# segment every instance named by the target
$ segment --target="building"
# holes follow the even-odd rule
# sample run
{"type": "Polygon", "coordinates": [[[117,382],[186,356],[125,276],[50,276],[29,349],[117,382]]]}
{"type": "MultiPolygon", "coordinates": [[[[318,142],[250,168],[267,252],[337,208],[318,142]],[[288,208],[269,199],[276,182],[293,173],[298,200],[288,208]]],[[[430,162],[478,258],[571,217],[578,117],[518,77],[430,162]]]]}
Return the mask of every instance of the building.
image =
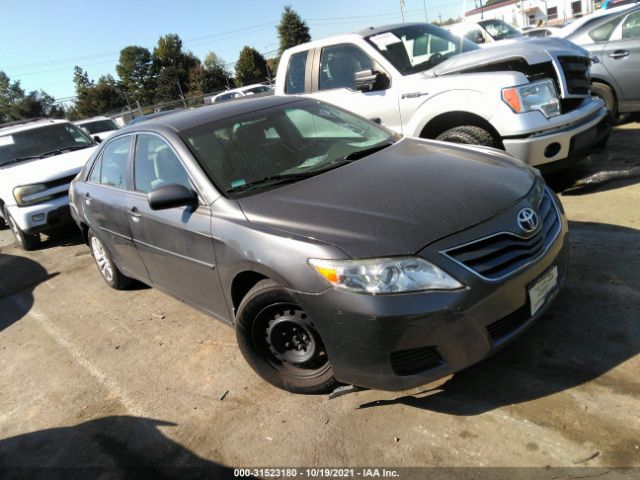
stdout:
{"type": "Polygon", "coordinates": [[[563,23],[570,19],[580,17],[594,11],[593,0],[488,0],[485,4],[465,13],[465,20],[470,21],[478,21],[484,19],[499,19],[518,27],[535,26],[539,24],[554,25],[563,23]]]}

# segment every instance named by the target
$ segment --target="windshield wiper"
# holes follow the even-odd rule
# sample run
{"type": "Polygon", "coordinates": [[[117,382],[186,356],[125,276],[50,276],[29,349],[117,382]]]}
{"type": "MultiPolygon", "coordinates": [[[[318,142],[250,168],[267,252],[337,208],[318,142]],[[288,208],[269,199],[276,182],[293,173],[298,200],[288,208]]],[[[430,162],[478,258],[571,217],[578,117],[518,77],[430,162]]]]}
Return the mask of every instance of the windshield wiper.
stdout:
{"type": "Polygon", "coordinates": [[[395,142],[384,142],[386,143],[376,145],[365,149],[353,152],[345,156],[342,160],[355,160],[360,159],[384,149],[392,145],[395,142]]]}
{"type": "Polygon", "coordinates": [[[41,154],[28,156],[19,157],[0,164],[0,167],[3,166],[29,160],[38,159],[42,159],[54,155],[58,155],[69,151],[73,151],[90,147],[93,145],[88,144],[86,145],[79,145],[66,147],[46,152],[41,154]]]}
{"type": "Polygon", "coordinates": [[[259,186],[268,184],[271,185],[276,185],[296,181],[303,178],[307,178],[313,176],[317,173],[321,173],[318,170],[313,172],[308,172],[296,174],[280,174],[266,177],[227,189],[226,193],[235,193],[248,190],[259,186]]]}

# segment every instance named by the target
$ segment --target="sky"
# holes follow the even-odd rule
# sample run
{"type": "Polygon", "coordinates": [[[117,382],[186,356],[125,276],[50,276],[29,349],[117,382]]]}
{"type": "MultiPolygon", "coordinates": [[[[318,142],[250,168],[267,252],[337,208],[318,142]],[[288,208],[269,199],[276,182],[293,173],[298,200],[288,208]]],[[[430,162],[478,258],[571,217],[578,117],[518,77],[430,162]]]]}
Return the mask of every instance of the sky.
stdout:
{"type": "MultiPolygon", "coordinates": [[[[278,42],[276,28],[285,5],[290,5],[308,24],[312,38],[316,39],[367,27],[402,21],[400,0],[234,0],[225,2],[217,0],[112,0],[100,2],[93,0],[0,0],[0,67],[12,80],[19,80],[25,91],[44,90],[58,100],[74,96],[73,67],[79,64],[94,81],[104,74],[111,74],[116,78],[115,66],[121,49],[130,45],[139,45],[152,50],[161,34],[177,33],[183,41],[183,47],[202,59],[213,50],[229,64],[235,62],[241,49],[246,45],[254,47],[268,58],[277,54],[278,42]]],[[[425,21],[425,7],[428,20],[455,18],[461,15],[465,1],[470,10],[474,0],[404,0],[404,21],[425,21]]]]}

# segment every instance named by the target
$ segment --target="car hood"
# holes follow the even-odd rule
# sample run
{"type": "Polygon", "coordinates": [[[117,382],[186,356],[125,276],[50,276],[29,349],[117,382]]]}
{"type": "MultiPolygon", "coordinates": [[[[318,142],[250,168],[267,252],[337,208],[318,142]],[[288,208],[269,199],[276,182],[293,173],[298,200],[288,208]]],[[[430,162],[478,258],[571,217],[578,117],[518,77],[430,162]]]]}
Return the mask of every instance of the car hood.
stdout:
{"type": "Polygon", "coordinates": [[[475,148],[419,139],[407,138],[377,153],[317,176],[238,200],[241,208],[250,222],[333,244],[353,258],[361,258],[413,254],[434,241],[482,222],[498,213],[528,193],[536,179],[533,170],[502,152],[488,148],[475,148]]]}
{"type": "Polygon", "coordinates": [[[8,185],[12,187],[20,185],[25,185],[44,182],[73,175],[79,172],[94,151],[96,147],[90,147],[40,159],[31,160],[15,164],[11,164],[0,168],[0,183],[4,185],[8,185]]]}
{"type": "Polygon", "coordinates": [[[551,61],[555,55],[588,55],[587,51],[580,47],[564,39],[549,37],[540,39],[523,37],[525,38],[498,41],[489,48],[484,48],[457,55],[443,62],[426,73],[438,76],[461,72],[465,70],[497,64],[503,65],[510,60],[522,58],[530,65],[551,61]]]}

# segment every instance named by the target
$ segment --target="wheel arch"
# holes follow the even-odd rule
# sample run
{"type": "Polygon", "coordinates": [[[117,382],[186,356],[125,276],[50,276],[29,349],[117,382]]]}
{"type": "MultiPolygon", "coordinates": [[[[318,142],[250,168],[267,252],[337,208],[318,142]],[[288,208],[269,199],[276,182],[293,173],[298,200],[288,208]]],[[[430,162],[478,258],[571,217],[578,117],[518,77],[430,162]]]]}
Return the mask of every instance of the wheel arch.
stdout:
{"type": "Polygon", "coordinates": [[[235,323],[235,316],[240,305],[240,304],[248,292],[259,282],[266,279],[272,279],[272,277],[262,272],[259,272],[254,269],[249,270],[244,270],[236,274],[233,278],[230,289],[231,311],[232,318],[235,323]]]}
{"type": "Polygon", "coordinates": [[[421,130],[419,136],[422,138],[428,138],[433,139],[445,131],[455,127],[470,125],[482,128],[491,134],[499,148],[504,149],[501,137],[498,132],[489,121],[477,114],[465,111],[453,111],[440,114],[429,121],[421,130]]]}
{"type": "Polygon", "coordinates": [[[619,103],[620,93],[618,90],[617,86],[612,82],[607,80],[602,77],[597,76],[591,78],[591,83],[599,83],[604,85],[610,88],[614,96],[614,99],[617,106],[619,103]]]}

